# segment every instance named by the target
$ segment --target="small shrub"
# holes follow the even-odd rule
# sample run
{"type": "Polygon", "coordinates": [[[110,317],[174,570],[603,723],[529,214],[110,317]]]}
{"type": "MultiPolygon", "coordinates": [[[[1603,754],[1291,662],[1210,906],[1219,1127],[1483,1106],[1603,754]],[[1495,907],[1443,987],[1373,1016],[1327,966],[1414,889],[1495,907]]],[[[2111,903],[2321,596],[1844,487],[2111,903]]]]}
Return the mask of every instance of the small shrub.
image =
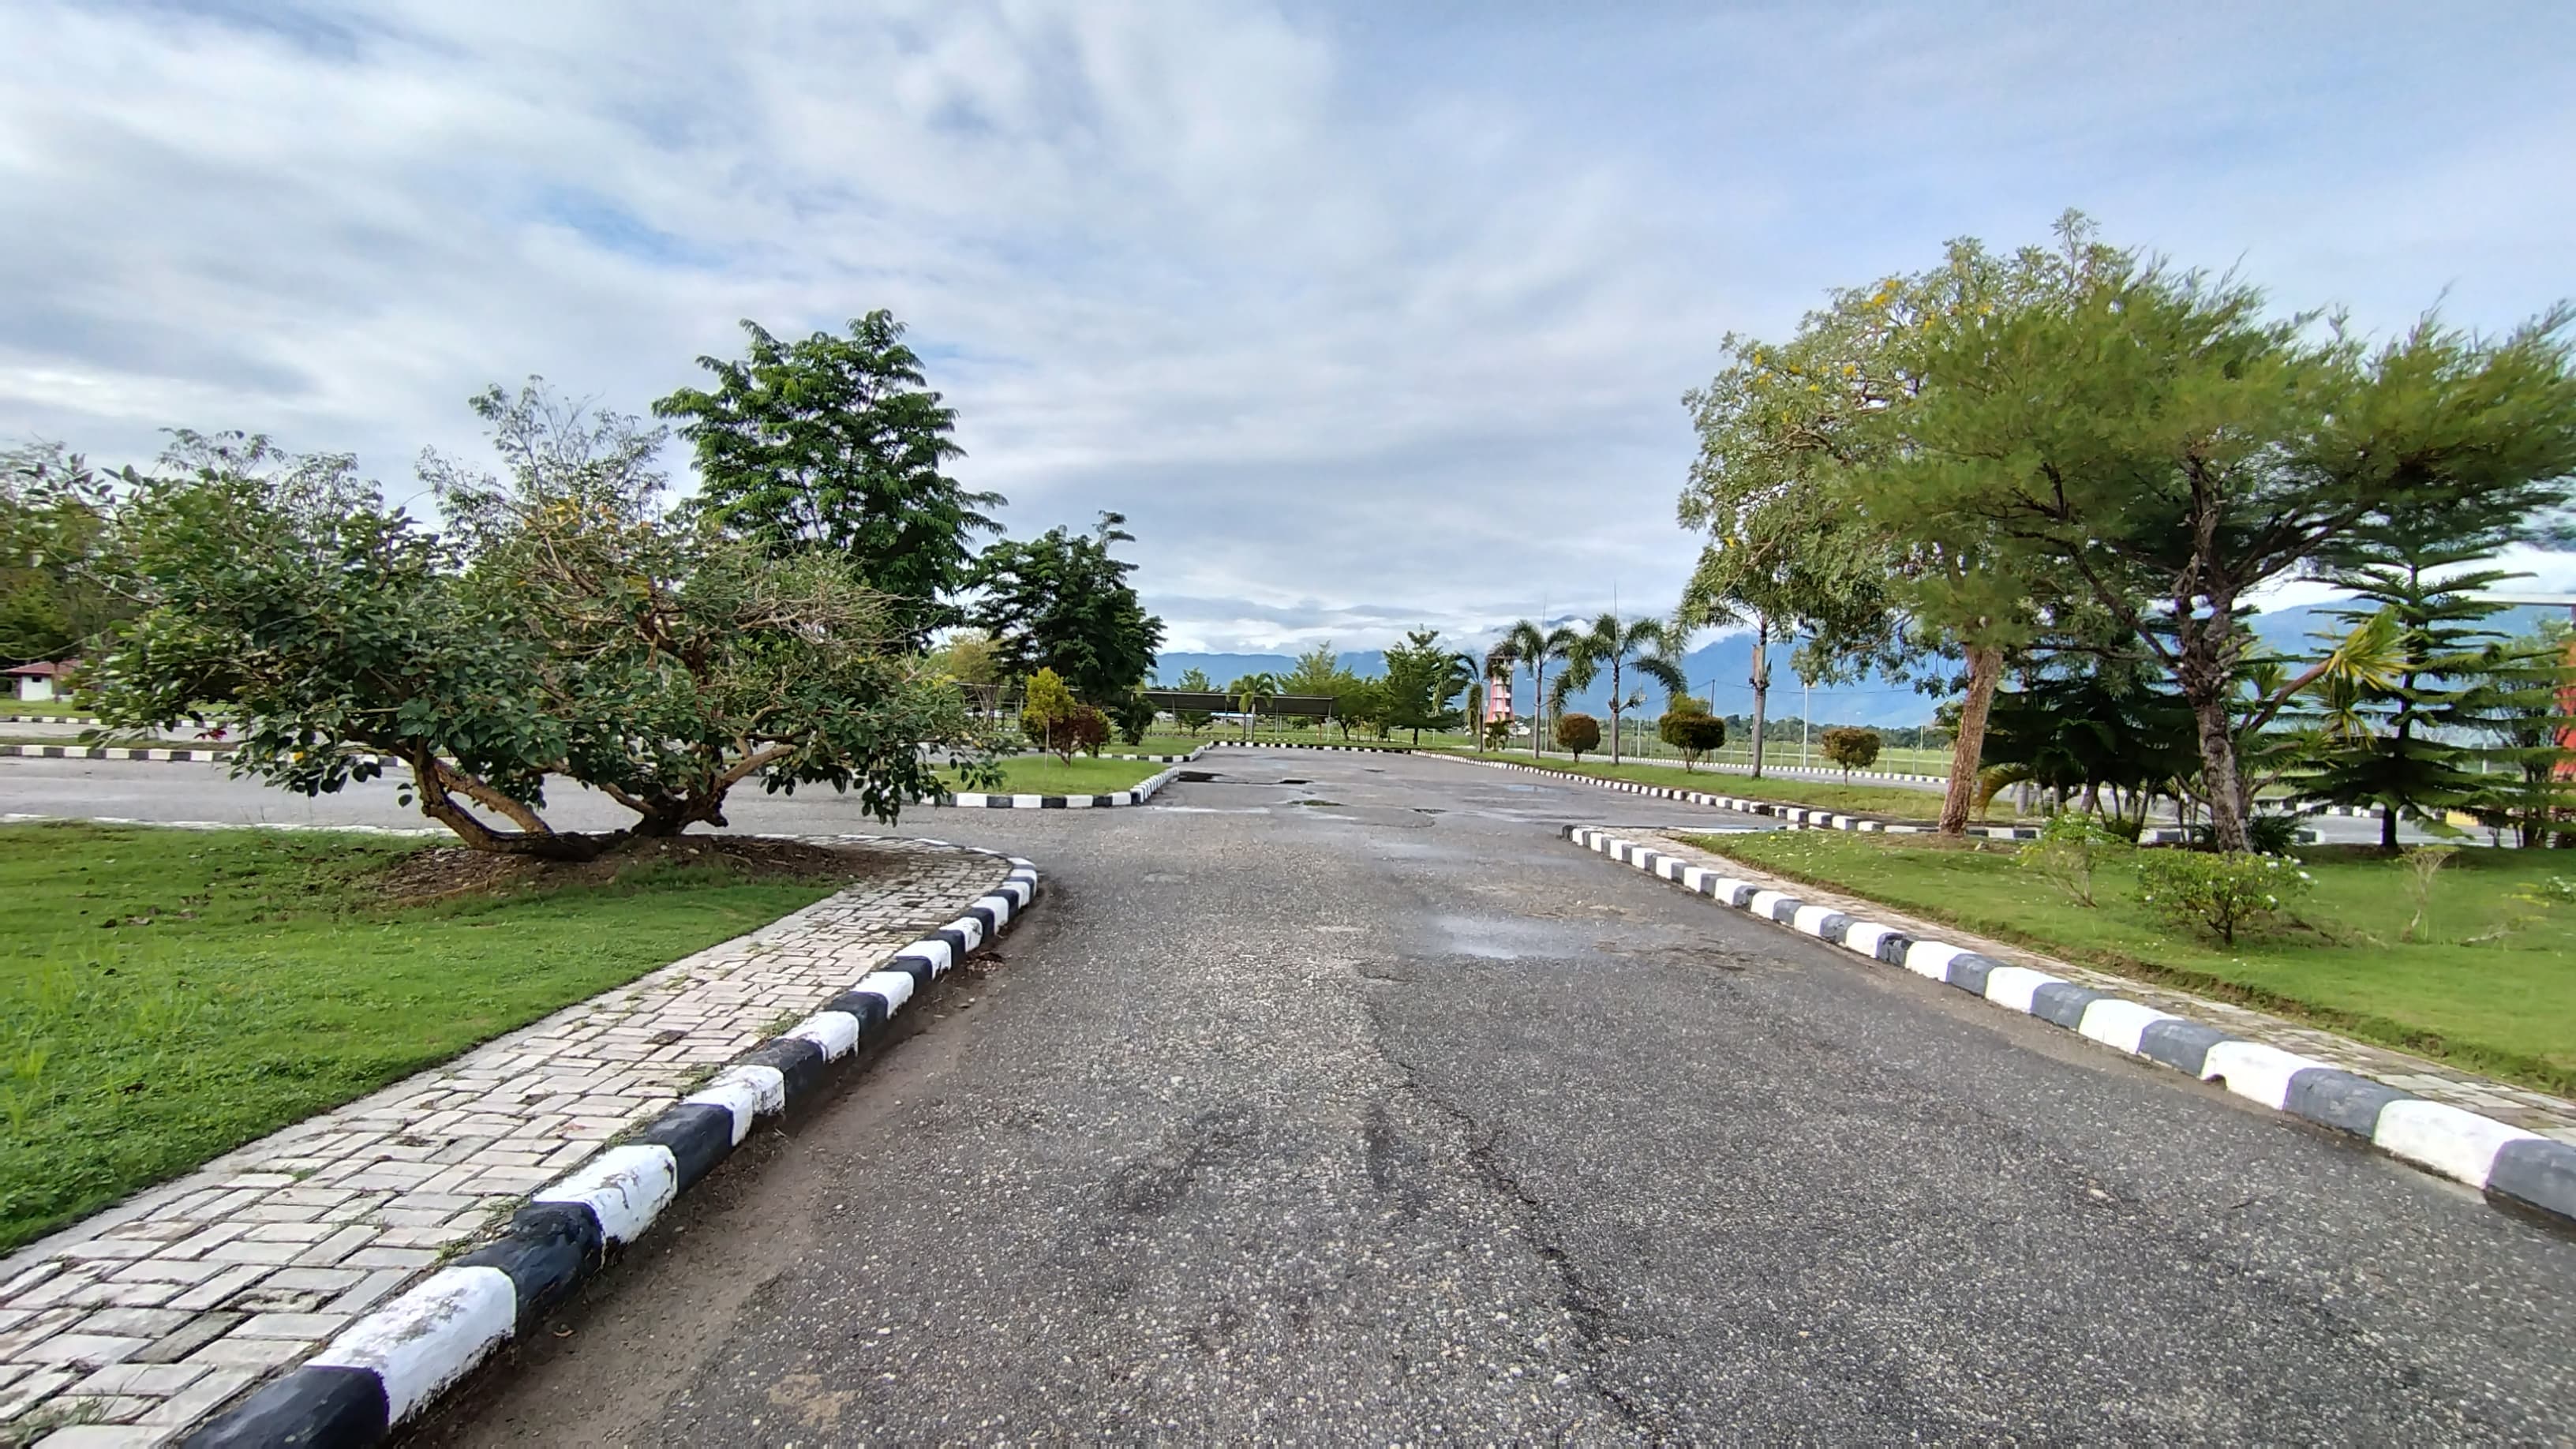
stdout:
{"type": "Polygon", "coordinates": [[[1059,752],[1068,764],[1074,751],[1080,750],[1097,757],[1100,750],[1110,737],[1111,721],[1105,713],[1096,707],[1078,704],[1059,728],[1059,752]]]}
{"type": "MultiPolygon", "coordinates": [[[[2249,846],[2256,854],[2285,855],[2297,844],[2304,817],[2283,813],[2260,813],[2249,816],[2246,823],[2249,846]]],[[[2216,849],[2215,831],[2206,822],[2191,826],[2191,840],[2194,847],[2203,850],[2216,849]]]]}
{"type": "Polygon", "coordinates": [[[1724,745],[1727,734],[1724,720],[1708,714],[1693,701],[1688,701],[1689,709],[1680,708],[1685,702],[1677,701],[1675,709],[1665,714],[1658,722],[1658,736],[1682,754],[1686,771],[1694,769],[1698,759],[1724,745]]]}
{"type": "Polygon", "coordinates": [[[2400,940],[2424,940],[2435,875],[2457,851],[2457,847],[2445,845],[2421,845],[2402,850],[2399,863],[2407,871],[2409,892],[2415,907],[2411,920],[2401,933],[2400,940]]]}
{"type": "Polygon", "coordinates": [[[1598,748],[1601,738],[1601,728],[1597,719],[1585,713],[1568,713],[1560,716],[1556,723],[1555,738],[1558,745],[1572,753],[1578,763],[1582,754],[1598,748]]]}
{"type": "Polygon", "coordinates": [[[1139,688],[1131,692],[1119,701],[1112,718],[1121,740],[1130,747],[1141,746],[1157,717],[1157,709],[1139,688]]]}
{"type": "Polygon", "coordinates": [[[1825,758],[1842,769],[1847,783],[1852,770],[1869,768],[1877,760],[1882,746],[1881,736],[1874,730],[1855,726],[1832,726],[1823,731],[1820,744],[1825,758]]]}
{"type": "Polygon", "coordinates": [[[2308,892],[2314,880],[2294,859],[2274,854],[2208,853],[2185,850],[2159,850],[2145,853],[2138,867],[2142,903],[2171,922],[2208,932],[2231,946],[2238,932],[2269,919],[2291,898],[2308,892]]]}
{"type": "Polygon", "coordinates": [[[1498,751],[1505,747],[1509,740],[1511,721],[1508,716],[1497,716],[1487,720],[1484,729],[1483,745],[1487,751],[1498,751]]]}
{"type": "Polygon", "coordinates": [[[2016,866],[2060,888],[2082,907],[2095,907],[2094,874],[2109,853],[2133,849],[2133,841],[2125,839],[2092,814],[2068,810],[2051,817],[2042,828],[2039,839],[2023,846],[2016,856],[2016,866]]]}

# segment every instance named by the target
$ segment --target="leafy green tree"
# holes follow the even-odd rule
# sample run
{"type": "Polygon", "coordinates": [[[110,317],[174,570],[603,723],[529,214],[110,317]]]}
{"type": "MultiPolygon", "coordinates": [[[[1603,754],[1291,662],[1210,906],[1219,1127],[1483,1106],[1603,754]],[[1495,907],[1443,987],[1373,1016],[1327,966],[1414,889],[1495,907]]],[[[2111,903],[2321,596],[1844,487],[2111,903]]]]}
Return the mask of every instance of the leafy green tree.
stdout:
{"type": "Polygon", "coordinates": [[[1660,685],[1671,695],[1686,694],[1688,686],[1680,661],[1681,629],[1650,617],[1621,621],[1615,613],[1604,612],[1584,631],[1572,636],[1557,687],[1559,708],[1570,694],[1588,689],[1602,671],[1608,672],[1611,757],[1614,767],[1621,759],[1621,722],[1624,712],[1644,703],[1643,689],[1628,689],[1624,681],[1642,676],[1660,685]]]}
{"type": "Polygon", "coordinates": [[[1259,706],[1261,701],[1281,693],[1278,678],[1269,672],[1261,671],[1239,677],[1230,683],[1226,692],[1236,700],[1238,711],[1246,715],[1246,738],[1257,738],[1259,727],[1259,706]]]}
{"type": "Polygon", "coordinates": [[[2553,825],[2576,810],[2576,778],[2569,778],[2576,754],[2569,741],[2576,736],[2576,658],[2571,658],[2569,627],[2555,622],[2534,633],[2496,645],[2483,675],[2487,696],[2483,728],[2489,740],[2489,757],[2503,769],[2486,779],[2475,813],[2492,829],[2515,831],[2517,844],[2527,848],[2548,844],[2553,825]]]}
{"type": "Polygon", "coordinates": [[[1099,737],[1105,738],[1106,724],[1099,712],[1078,701],[1063,679],[1051,668],[1040,667],[1028,680],[1020,719],[1023,731],[1043,748],[1057,753],[1069,765],[1073,753],[1088,742],[1086,737],[1095,721],[1100,723],[1099,737]]]}
{"type": "Polygon", "coordinates": [[[1534,621],[1523,619],[1511,626],[1497,650],[1530,675],[1533,718],[1531,736],[1533,759],[1542,758],[1545,732],[1543,714],[1547,706],[1545,679],[1549,665],[1566,659],[1575,639],[1574,631],[1565,625],[1549,629],[1534,621]]]}
{"type": "Polygon", "coordinates": [[[0,450],[0,658],[12,663],[60,659],[79,653],[104,629],[132,611],[110,585],[105,556],[113,541],[108,534],[109,482],[58,444],[37,444],[0,450]]]}
{"type": "Polygon", "coordinates": [[[1853,770],[1865,770],[1877,760],[1882,744],[1881,736],[1874,730],[1855,726],[1831,726],[1822,732],[1821,745],[1824,757],[1843,771],[1847,782],[1853,770]]]}
{"type": "MultiPolygon", "coordinates": [[[[1935,537],[1957,533],[2027,557],[2024,573],[2059,578],[2149,647],[2194,715],[2203,796],[2221,849],[2245,851],[2252,790],[2238,759],[2244,637],[2236,612],[2249,591],[2322,558],[2355,529],[2399,506],[2526,520],[2563,500],[2576,463],[2576,377],[2569,371],[2567,310],[2556,310],[2501,339],[2482,339],[2427,321],[2380,348],[2307,317],[2267,318],[2258,290],[2080,242],[2070,232],[2061,285],[1927,318],[1908,350],[1928,382],[1903,410],[1904,449],[1883,455],[1865,481],[1876,508],[1935,537]]],[[[2276,711],[2317,679],[2309,671],[2284,680],[2256,711],[2276,711]]]]}
{"type": "Polygon", "coordinates": [[[2154,798],[2196,767],[2197,752],[2192,713],[2158,679],[2152,664],[2134,653],[2102,660],[2070,655],[2026,672],[2019,689],[2000,691],[1994,700],[1984,747],[1991,785],[2027,780],[2066,799],[2080,790],[2086,810],[2116,822],[2131,839],[2144,824],[2154,798]]]}
{"type": "Polygon", "coordinates": [[[1405,643],[1385,650],[1386,672],[1383,683],[1387,698],[1387,722],[1391,728],[1411,730],[1413,743],[1419,745],[1420,730],[1452,728],[1460,719],[1449,703],[1455,696],[1456,654],[1440,643],[1437,629],[1409,630],[1405,643]]]}
{"type": "Polygon", "coordinates": [[[1723,747],[1728,736],[1725,720],[1710,715],[1706,702],[1683,696],[1674,698],[1658,722],[1658,737],[1682,754],[1686,771],[1692,770],[1703,756],[1723,747]]]}
{"type": "MultiPolygon", "coordinates": [[[[1208,711],[1186,710],[1175,712],[1175,722],[1184,732],[1202,732],[1211,728],[1214,722],[1214,715],[1208,711]]],[[[1204,670],[1195,667],[1184,672],[1173,688],[1184,691],[1211,692],[1215,689],[1204,670]]]]}
{"type": "Polygon", "coordinates": [[[493,388],[476,399],[508,470],[498,479],[427,454],[422,467],[452,525],[434,536],[385,502],[346,456],[288,457],[260,437],[180,433],[153,476],[135,476],[112,521],[126,548],[122,583],[143,606],[88,671],[100,713],[112,726],[171,729],[221,707],[235,715],[234,772],[314,795],[378,773],[377,754],[401,760],[421,809],[477,849],[584,859],[627,835],[671,835],[697,822],[721,826],[729,790],[756,776],[770,792],[828,783],[883,820],[939,788],[920,746],[980,747],[955,687],[918,659],[890,649],[884,601],[830,554],[772,561],[751,543],[662,515],[650,460],[661,439],[630,418],[567,409],[533,387],[512,398],[493,388]],[[571,778],[635,813],[633,826],[604,836],[555,831],[542,817],[548,775],[571,778]]]}
{"type": "Polygon", "coordinates": [[[956,614],[945,600],[971,581],[974,535],[1001,531],[987,513],[1005,502],[999,494],[970,491],[942,470],[963,453],[952,440],[956,415],[928,385],[918,357],[902,340],[904,327],[880,309],[850,323],[846,338],[823,332],[785,343],[747,319],[741,323],[749,343],[743,360],[698,359],[713,376],[712,391],[683,388],[654,403],[655,414],[680,421],[679,434],[693,444],[701,482],[697,505],[731,532],[757,540],[774,558],[818,548],[842,555],[863,583],[893,597],[894,627],[915,646],[956,614]]]}
{"type": "Polygon", "coordinates": [[[1386,738],[1389,730],[1390,698],[1385,682],[1378,678],[1364,678],[1344,670],[1337,678],[1333,690],[1335,717],[1347,742],[1354,726],[1371,730],[1378,739],[1386,738]]]}
{"type": "Polygon", "coordinates": [[[1110,723],[1115,727],[1122,742],[1132,747],[1142,745],[1156,718],[1158,711],[1152,701],[1146,697],[1140,685],[1118,700],[1114,708],[1104,711],[1110,723]]]}
{"type": "Polygon", "coordinates": [[[1132,541],[1119,514],[1104,511],[1090,536],[1077,536],[1060,526],[1034,540],[997,542],[980,558],[973,578],[981,592],[970,611],[970,622],[993,637],[1005,672],[1015,677],[1052,667],[1086,703],[1114,703],[1145,682],[1164,634],[1161,618],[1146,613],[1128,579],[1136,565],[1113,556],[1114,544],[1132,541]]]}
{"type": "Polygon", "coordinates": [[[1279,692],[1283,694],[1328,696],[1343,672],[1330,641],[1326,640],[1298,656],[1291,671],[1279,680],[1279,692]]]}

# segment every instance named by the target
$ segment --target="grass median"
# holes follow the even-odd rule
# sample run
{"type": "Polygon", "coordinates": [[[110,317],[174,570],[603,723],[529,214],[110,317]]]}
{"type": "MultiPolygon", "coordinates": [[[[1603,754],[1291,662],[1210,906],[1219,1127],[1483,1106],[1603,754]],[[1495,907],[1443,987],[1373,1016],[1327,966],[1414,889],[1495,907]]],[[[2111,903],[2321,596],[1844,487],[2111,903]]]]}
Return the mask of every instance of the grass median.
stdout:
{"type": "MultiPolygon", "coordinates": [[[[1096,795],[1126,790],[1172,766],[1148,761],[1090,757],[1078,754],[1068,763],[1052,755],[1022,755],[1004,760],[1006,783],[995,793],[1074,795],[1096,795]]],[[[953,771],[942,771],[942,781],[951,791],[965,789],[953,771]]]]}
{"type": "Polygon", "coordinates": [[[690,836],[630,861],[593,862],[556,883],[528,883],[522,863],[365,835],[151,829],[53,823],[0,827],[0,1197],[0,1249],[15,1245],[311,1114],[344,1103],[486,1040],[822,898],[855,873],[856,854],[690,836]]]}
{"type": "Polygon", "coordinates": [[[1832,831],[1684,837],[1766,871],[1885,902],[1906,912],[2089,965],[2238,1002],[2548,1091],[2576,1093],[2576,904],[2551,883],[2576,877],[2576,860],[2562,852],[2463,849],[2434,879],[2425,933],[2406,938],[2415,907],[2405,866],[2361,847],[2317,847],[2299,851],[2316,884],[2288,919],[2231,947],[2165,922],[2140,901],[2133,859],[2114,859],[2098,872],[2091,909],[2015,866],[2015,848],[1995,843],[1939,843],[1832,831]]]}
{"type": "MultiPolygon", "coordinates": [[[[1935,790],[1798,778],[1759,778],[1707,769],[1687,770],[1678,765],[1624,762],[1614,767],[1605,760],[1587,759],[1579,764],[1558,753],[1533,762],[1526,751],[1496,754],[1463,754],[1459,757],[1561,770],[1599,778],[1624,780],[1679,789],[1908,821],[1929,822],[1937,818],[1942,796],[1935,790]]],[[[2017,817],[2000,803],[1987,818],[2001,823],[2017,817]]]]}

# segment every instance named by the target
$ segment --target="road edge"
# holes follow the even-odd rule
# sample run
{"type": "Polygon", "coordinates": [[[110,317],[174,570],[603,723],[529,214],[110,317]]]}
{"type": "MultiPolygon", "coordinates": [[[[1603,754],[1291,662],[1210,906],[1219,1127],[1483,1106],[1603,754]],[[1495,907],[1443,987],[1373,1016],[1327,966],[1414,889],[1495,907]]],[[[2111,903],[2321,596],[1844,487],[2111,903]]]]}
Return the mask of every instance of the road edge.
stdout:
{"type": "Polygon", "coordinates": [[[1039,873],[1032,861],[1004,855],[1009,868],[999,884],[947,925],[917,940],[789,1030],[736,1057],[700,1089],[530,1197],[497,1238],[471,1250],[349,1326],[311,1357],[197,1427],[180,1442],[201,1449],[293,1445],[319,1449],[375,1445],[412,1421],[481,1363],[607,1267],[609,1251],[633,1242],[744,1141],[755,1123],[816,1097],[916,993],[1008,929],[1040,895],[1039,873]]]}
{"type": "Polygon", "coordinates": [[[1588,825],[1560,825],[1559,837],[1692,893],[1878,962],[1962,990],[1996,1006],[2049,1023],[2105,1047],[2220,1085],[2243,1099],[2354,1138],[2410,1165],[2479,1190],[2493,1203],[2540,1216],[2561,1227],[2576,1228],[2576,1147],[2162,1010],[1764,888],[1588,825]]]}

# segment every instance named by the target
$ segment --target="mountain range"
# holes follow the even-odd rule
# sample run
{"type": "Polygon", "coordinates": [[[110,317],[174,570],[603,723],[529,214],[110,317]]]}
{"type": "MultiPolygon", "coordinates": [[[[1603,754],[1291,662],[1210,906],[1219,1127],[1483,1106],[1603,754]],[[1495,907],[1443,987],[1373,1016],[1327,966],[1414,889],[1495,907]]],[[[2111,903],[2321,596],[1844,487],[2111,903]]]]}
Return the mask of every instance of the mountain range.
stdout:
{"type": "MultiPolygon", "coordinates": [[[[1846,685],[1817,685],[1803,702],[1800,682],[1788,663],[1793,647],[1774,644],[1771,653],[1772,682],[1769,711],[1774,718],[1809,717],[1818,721],[1894,728],[1928,724],[1943,696],[1921,693],[1909,685],[1874,677],[1846,685]]],[[[1752,635],[1739,633],[1716,639],[1684,655],[1685,671],[1694,691],[1720,714],[1741,714],[1750,710],[1752,635]]],[[[1283,675],[1295,667],[1295,659],[1284,654],[1172,652],[1159,656],[1155,682],[1168,687],[1190,668],[1201,669],[1217,688],[1256,671],[1283,675]]],[[[2254,620],[2256,634],[2279,653],[2314,655],[2319,647],[2312,634],[2344,631],[2325,604],[2299,606],[2258,614],[2254,620]]],[[[2534,631],[2543,619],[2564,618],[2564,611],[2536,606],[2508,610],[2495,617],[2491,626],[2512,635],[2534,631]]],[[[1364,678],[1384,674],[1383,651],[1343,651],[1336,656],[1343,667],[1364,678]]],[[[1580,707],[1598,713],[1607,704],[1607,680],[1576,696],[1580,707]]],[[[1527,713],[1532,703],[1526,675],[1515,675],[1515,712],[1527,713]]],[[[1661,691],[1649,687],[1647,709],[1661,710],[1661,691]]]]}

